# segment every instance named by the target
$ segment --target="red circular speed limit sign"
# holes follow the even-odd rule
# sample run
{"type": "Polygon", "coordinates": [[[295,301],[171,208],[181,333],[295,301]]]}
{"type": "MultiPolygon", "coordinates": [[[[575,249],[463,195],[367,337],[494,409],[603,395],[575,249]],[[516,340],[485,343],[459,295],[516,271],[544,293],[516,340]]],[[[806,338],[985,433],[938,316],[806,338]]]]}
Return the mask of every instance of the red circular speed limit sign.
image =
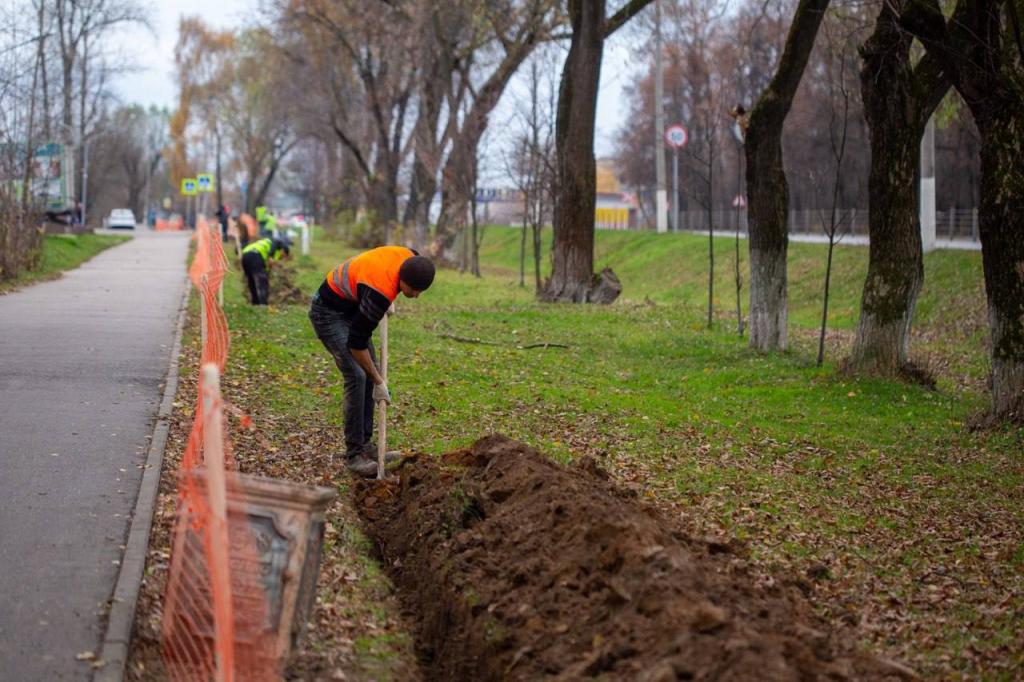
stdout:
{"type": "Polygon", "coordinates": [[[668,145],[675,148],[681,148],[687,144],[688,140],[688,133],[685,127],[679,124],[674,124],[665,129],[665,140],[668,145]]]}

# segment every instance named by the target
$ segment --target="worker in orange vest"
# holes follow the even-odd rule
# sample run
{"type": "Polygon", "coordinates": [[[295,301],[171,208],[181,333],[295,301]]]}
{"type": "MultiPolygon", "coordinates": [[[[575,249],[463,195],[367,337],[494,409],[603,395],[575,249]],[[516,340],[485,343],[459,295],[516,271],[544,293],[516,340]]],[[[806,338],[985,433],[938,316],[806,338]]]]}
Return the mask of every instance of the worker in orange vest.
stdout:
{"type": "MultiPolygon", "coordinates": [[[[344,431],[347,468],[358,476],[372,477],[377,473],[376,448],[371,441],[373,429],[374,405],[380,401],[391,402],[390,393],[378,369],[371,335],[400,292],[413,299],[432,285],[436,270],[431,260],[406,247],[382,246],[350,258],[328,273],[312,300],[309,317],[316,334],[333,358],[344,379],[344,431]]],[[[399,453],[388,453],[386,461],[397,459],[399,453]]]]}

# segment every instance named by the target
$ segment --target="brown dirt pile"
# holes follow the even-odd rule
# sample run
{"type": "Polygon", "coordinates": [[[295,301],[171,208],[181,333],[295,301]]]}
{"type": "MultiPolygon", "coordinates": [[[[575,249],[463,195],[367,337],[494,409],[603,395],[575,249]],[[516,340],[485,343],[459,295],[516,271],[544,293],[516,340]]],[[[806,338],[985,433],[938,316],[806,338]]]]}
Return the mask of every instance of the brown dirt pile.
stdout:
{"type": "Polygon", "coordinates": [[[269,304],[274,305],[297,304],[308,304],[312,294],[305,292],[295,284],[296,274],[293,265],[279,261],[274,263],[270,271],[270,289],[269,304]]]}
{"type": "Polygon", "coordinates": [[[827,632],[795,585],[756,586],[729,543],[694,540],[673,529],[672,521],[613,484],[591,459],[569,469],[561,467],[525,444],[491,435],[468,449],[437,459],[422,456],[406,461],[398,483],[363,482],[355,491],[358,506],[406,603],[419,620],[418,643],[427,679],[519,680],[596,678],[622,680],[766,680],[885,679],[910,672],[857,654],[853,642],[827,632]]]}

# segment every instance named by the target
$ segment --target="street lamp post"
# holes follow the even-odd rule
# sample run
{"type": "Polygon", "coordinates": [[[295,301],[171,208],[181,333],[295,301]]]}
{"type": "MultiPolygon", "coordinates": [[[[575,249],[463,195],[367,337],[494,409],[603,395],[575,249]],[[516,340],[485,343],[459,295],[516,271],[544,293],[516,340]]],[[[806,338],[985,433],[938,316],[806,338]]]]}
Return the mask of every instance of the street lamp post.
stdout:
{"type": "Polygon", "coordinates": [[[676,233],[680,231],[679,222],[679,200],[678,177],[678,147],[674,147],[673,152],[673,199],[672,203],[673,211],[673,229],[676,233]]]}

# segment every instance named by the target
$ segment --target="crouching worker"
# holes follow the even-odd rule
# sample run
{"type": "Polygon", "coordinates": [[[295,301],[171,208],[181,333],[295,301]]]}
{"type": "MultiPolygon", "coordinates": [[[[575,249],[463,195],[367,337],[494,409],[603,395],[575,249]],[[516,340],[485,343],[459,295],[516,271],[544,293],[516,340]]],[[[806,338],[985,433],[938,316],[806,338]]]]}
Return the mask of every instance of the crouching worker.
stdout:
{"type": "Polygon", "coordinates": [[[269,279],[268,270],[272,260],[278,260],[289,255],[290,251],[290,240],[285,234],[278,237],[267,237],[255,240],[247,245],[242,249],[242,267],[248,283],[252,305],[267,305],[269,298],[269,279]]]}
{"type": "MultiPolygon", "coordinates": [[[[415,298],[432,284],[435,274],[434,263],[411,249],[398,246],[382,246],[352,257],[330,272],[313,297],[309,317],[316,334],[333,358],[344,379],[344,431],[347,466],[354,474],[369,478],[377,474],[376,448],[372,441],[375,402],[391,402],[389,391],[378,369],[371,335],[400,292],[409,298],[415,298]]],[[[398,453],[387,453],[386,462],[398,459],[398,453]]]]}

